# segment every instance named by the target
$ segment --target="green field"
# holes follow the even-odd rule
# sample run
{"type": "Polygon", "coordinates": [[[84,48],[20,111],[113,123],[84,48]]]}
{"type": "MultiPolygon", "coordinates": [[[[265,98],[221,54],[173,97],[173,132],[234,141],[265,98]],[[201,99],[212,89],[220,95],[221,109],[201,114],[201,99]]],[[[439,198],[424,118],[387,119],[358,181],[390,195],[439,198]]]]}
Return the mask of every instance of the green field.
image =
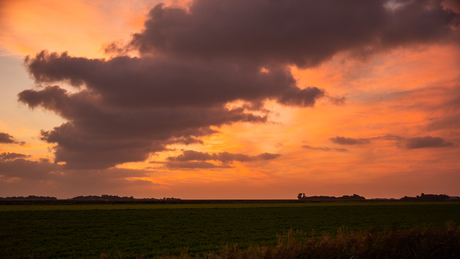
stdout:
{"type": "Polygon", "coordinates": [[[190,204],[134,205],[0,205],[0,258],[30,258],[31,256],[39,258],[97,258],[103,253],[116,256],[131,257],[142,255],[146,258],[170,254],[178,254],[186,248],[191,255],[200,255],[221,249],[226,244],[236,244],[243,249],[251,245],[275,245],[277,241],[276,235],[286,233],[289,229],[301,230],[305,233],[321,234],[323,232],[335,233],[338,227],[344,227],[350,230],[375,226],[381,229],[389,229],[396,224],[402,229],[418,226],[444,226],[448,221],[460,225],[460,203],[439,202],[435,203],[314,203],[256,204],[190,204]]]}

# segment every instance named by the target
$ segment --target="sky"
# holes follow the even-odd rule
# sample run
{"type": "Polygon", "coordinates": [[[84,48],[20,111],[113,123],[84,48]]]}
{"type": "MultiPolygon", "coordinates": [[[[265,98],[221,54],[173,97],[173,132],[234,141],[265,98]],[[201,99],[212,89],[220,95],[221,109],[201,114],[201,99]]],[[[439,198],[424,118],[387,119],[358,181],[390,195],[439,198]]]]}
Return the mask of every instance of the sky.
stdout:
{"type": "Polygon", "coordinates": [[[178,197],[184,199],[295,199],[297,194],[338,196],[356,194],[369,198],[397,198],[428,193],[460,196],[460,172],[460,3],[453,0],[382,0],[368,1],[226,0],[164,1],[158,0],[114,1],[0,0],[0,197],[37,195],[69,198],[81,195],[112,195],[142,197],[178,197]]]}

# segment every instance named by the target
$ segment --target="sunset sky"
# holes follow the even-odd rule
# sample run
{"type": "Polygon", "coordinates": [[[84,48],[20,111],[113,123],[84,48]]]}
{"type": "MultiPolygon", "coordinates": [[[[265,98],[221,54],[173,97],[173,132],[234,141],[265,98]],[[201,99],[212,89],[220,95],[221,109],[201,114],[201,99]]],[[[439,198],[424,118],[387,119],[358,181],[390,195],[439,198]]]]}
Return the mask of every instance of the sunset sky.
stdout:
{"type": "Polygon", "coordinates": [[[458,1],[402,0],[387,1],[299,0],[208,0],[184,1],[140,0],[136,1],[80,0],[69,1],[47,0],[0,0],[0,197],[38,195],[68,198],[80,195],[113,195],[141,197],[178,197],[185,199],[295,199],[298,193],[338,196],[356,194],[371,198],[397,198],[427,193],[460,196],[460,5],[458,1]]]}

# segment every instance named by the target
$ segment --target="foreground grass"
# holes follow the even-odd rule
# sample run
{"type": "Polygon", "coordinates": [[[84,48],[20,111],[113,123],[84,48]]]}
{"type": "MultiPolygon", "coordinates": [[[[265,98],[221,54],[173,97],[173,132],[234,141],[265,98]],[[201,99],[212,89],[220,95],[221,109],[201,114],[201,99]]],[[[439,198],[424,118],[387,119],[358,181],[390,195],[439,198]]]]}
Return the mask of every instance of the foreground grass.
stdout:
{"type": "Polygon", "coordinates": [[[187,256],[201,256],[220,251],[225,244],[238,244],[238,249],[246,250],[252,247],[276,247],[277,243],[276,234],[287,233],[289,229],[311,234],[314,228],[318,237],[323,233],[335,233],[338,228],[346,229],[355,233],[360,229],[368,229],[372,226],[379,226],[383,232],[391,230],[396,222],[401,230],[430,226],[441,229],[448,221],[460,226],[460,203],[388,203],[326,204],[264,204],[260,206],[252,204],[201,204],[197,207],[183,207],[176,205],[165,207],[148,207],[152,205],[101,205],[62,207],[51,209],[44,204],[45,210],[38,207],[24,207],[20,210],[0,210],[0,258],[97,258],[103,253],[112,257],[121,255],[125,258],[135,258],[142,255],[146,258],[151,258],[168,255],[180,255],[184,248],[188,246],[187,256]]]}
{"type": "MultiPolygon", "coordinates": [[[[460,258],[460,227],[449,223],[443,228],[428,227],[424,228],[419,227],[401,230],[395,227],[391,231],[386,230],[380,231],[374,227],[366,231],[361,230],[349,231],[343,228],[339,228],[333,237],[326,233],[319,236],[313,234],[307,235],[301,231],[290,230],[285,234],[278,237],[278,242],[276,246],[251,246],[246,249],[239,249],[237,245],[223,247],[220,252],[193,257],[185,249],[179,256],[160,257],[164,259],[187,259],[191,258],[222,259],[244,259],[248,258],[259,259],[283,258],[288,259],[313,258],[317,259],[328,258],[424,258],[434,259],[460,258]]],[[[124,258],[121,256],[110,256],[103,253],[100,258],[124,258]]],[[[143,258],[142,254],[136,258],[143,258]]]]}
{"type": "Polygon", "coordinates": [[[411,202],[389,201],[381,202],[377,201],[373,202],[370,201],[366,202],[325,202],[273,203],[235,203],[225,204],[215,203],[193,204],[93,204],[71,205],[0,205],[0,212],[13,211],[59,211],[68,210],[72,211],[89,210],[144,210],[167,209],[227,209],[250,208],[288,208],[311,207],[325,207],[362,206],[409,206],[414,205],[418,206],[423,205],[448,205],[452,204],[460,205],[460,202],[452,202],[448,201],[444,202],[411,202]]]}

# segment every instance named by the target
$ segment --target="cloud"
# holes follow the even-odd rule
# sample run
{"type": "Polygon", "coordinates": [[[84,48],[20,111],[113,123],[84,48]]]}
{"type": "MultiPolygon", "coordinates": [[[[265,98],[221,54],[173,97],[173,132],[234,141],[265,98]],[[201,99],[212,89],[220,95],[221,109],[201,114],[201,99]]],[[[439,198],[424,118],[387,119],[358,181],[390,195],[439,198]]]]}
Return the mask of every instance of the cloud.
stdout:
{"type": "MultiPolygon", "coordinates": [[[[139,180],[138,177],[146,178],[150,177],[151,171],[117,168],[113,168],[101,170],[70,170],[65,168],[65,166],[53,163],[44,159],[37,161],[33,161],[21,158],[26,155],[16,154],[16,158],[10,159],[0,159],[0,189],[5,196],[8,193],[25,196],[32,194],[52,192],[61,194],[61,198],[67,198],[79,195],[89,195],[109,193],[131,195],[141,188],[151,188],[157,185],[147,180],[139,180]]],[[[136,195],[143,195],[139,193],[136,195]]]]}
{"type": "Polygon", "coordinates": [[[184,57],[195,57],[207,59],[221,58],[226,59],[247,59],[260,64],[294,64],[300,67],[315,66],[342,51],[349,51],[360,57],[378,51],[409,45],[436,42],[453,37],[455,31],[454,26],[458,25],[459,15],[450,9],[444,9],[440,1],[400,1],[398,8],[388,8],[388,1],[381,0],[371,1],[344,2],[340,0],[308,1],[287,0],[281,1],[258,0],[252,1],[232,0],[218,1],[199,0],[192,2],[187,10],[159,4],[151,10],[143,31],[135,34],[128,48],[133,48],[143,53],[163,54],[184,57]]]}
{"type": "MultiPolygon", "coordinates": [[[[151,10],[142,31],[135,34],[124,50],[118,43],[108,43],[106,51],[113,51],[117,56],[106,59],[93,59],[46,51],[25,58],[24,64],[30,75],[41,88],[25,90],[18,94],[19,101],[33,109],[41,108],[55,113],[68,121],[50,130],[41,130],[40,140],[54,144],[55,162],[65,162],[65,169],[105,169],[128,162],[144,161],[153,153],[165,151],[168,145],[202,143],[201,138],[215,133],[219,126],[236,123],[266,123],[269,113],[262,104],[269,99],[285,106],[313,107],[318,99],[328,97],[332,103],[341,104],[345,99],[331,95],[316,86],[299,86],[289,67],[294,64],[300,67],[316,66],[338,53],[346,51],[360,58],[374,52],[410,45],[446,41],[453,36],[459,14],[444,8],[437,2],[419,1],[405,2],[396,9],[388,9],[383,0],[348,3],[339,0],[309,1],[288,0],[284,1],[257,0],[253,1],[229,0],[218,1],[198,0],[192,2],[188,10],[158,5],[151,10]],[[67,92],[60,83],[70,83],[76,92],[67,92]],[[241,107],[228,108],[228,103],[244,102],[241,107]],[[130,51],[139,52],[138,58],[127,56],[130,51]]],[[[337,137],[332,141],[339,144],[367,144],[370,140],[337,137]]],[[[238,161],[244,154],[227,154],[229,161],[238,161]]],[[[248,155],[245,159],[257,159],[248,155]]],[[[271,158],[270,154],[259,157],[271,158]]],[[[217,157],[224,159],[220,152],[217,157]]]]}
{"type": "Polygon", "coordinates": [[[24,159],[31,156],[29,155],[15,153],[5,152],[0,154],[0,179],[2,175],[8,178],[32,179],[39,180],[58,180],[63,182],[70,181],[69,179],[85,178],[84,175],[89,174],[94,174],[99,175],[103,178],[108,178],[110,175],[115,178],[138,177],[142,177],[146,176],[146,172],[142,170],[126,169],[114,168],[103,170],[69,170],[63,165],[50,162],[48,159],[44,158],[39,159],[39,161],[35,161],[24,159]]]}
{"type": "Polygon", "coordinates": [[[336,105],[344,105],[347,101],[349,99],[343,96],[341,97],[333,96],[328,96],[328,98],[329,102],[330,102],[336,105]]]}
{"type": "MultiPolygon", "coordinates": [[[[32,161],[21,158],[20,159],[18,155],[17,158],[5,159],[0,159],[0,172],[1,178],[22,178],[40,180],[48,180],[53,177],[52,172],[58,170],[62,169],[61,165],[56,164],[45,161],[32,161]]],[[[14,153],[9,153],[12,158],[11,154],[16,154],[14,153]]]]}
{"type": "Polygon", "coordinates": [[[184,162],[189,161],[219,161],[223,163],[231,163],[235,161],[241,162],[245,162],[266,160],[270,160],[278,158],[280,154],[263,153],[255,156],[251,156],[243,154],[223,152],[210,154],[206,152],[201,152],[190,150],[184,150],[183,153],[175,157],[168,157],[167,160],[172,161],[184,162]]]}
{"type": "Polygon", "coordinates": [[[46,87],[40,90],[26,90],[18,94],[19,101],[33,108],[40,107],[53,112],[70,121],[50,131],[41,131],[41,139],[49,143],[57,143],[55,150],[55,162],[65,162],[68,168],[104,169],[126,162],[143,161],[152,153],[164,151],[167,145],[177,143],[200,142],[199,137],[215,133],[210,127],[239,122],[262,123],[267,122],[267,115],[256,114],[249,106],[231,109],[226,108],[226,104],[238,100],[242,100],[255,105],[266,99],[273,99],[284,105],[305,107],[314,105],[315,101],[323,96],[324,92],[316,87],[298,88],[295,81],[289,71],[283,68],[273,69],[268,73],[263,73],[257,68],[251,65],[222,63],[190,62],[157,59],[149,57],[143,58],[118,57],[108,60],[91,59],[72,57],[66,54],[48,53],[44,50],[33,58],[29,57],[25,60],[26,67],[37,83],[48,83],[66,81],[77,87],[84,83],[86,88],[76,93],[70,93],[56,85],[46,87]]]}
{"type": "Polygon", "coordinates": [[[400,136],[389,134],[387,134],[387,135],[375,137],[368,139],[371,140],[384,140],[397,141],[401,141],[405,139],[405,138],[400,136]]]}
{"type": "Polygon", "coordinates": [[[364,138],[349,138],[337,136],[334,138],[330,138],[331,141],[337,144],[344,145],[357,145],[366,144],[370,143],[370,139],[364,138]]]}
{"type": "Polygon", "coordinates": [[[8,144],[15,143],[13,136],[9,135],[8,133],[4,133],[0,132],[0,143],[4,143],[8,144]]]}
{"type": "Polygon", "coordinates": [[[173,169],[171,170],[180,169],[206,169],[225,168],[230,168],[232,167],[227,164],[216,165],[208,162],[192,162],[188,161],[184,162],[168,161],[170,162],[165,162],[164,165],[167,169],[173,169]]]}
{"type": "Polygon", "coordinates": [[[452,89],[448,89],[445,91],[445,95],[448,96],[442,103],[438,108],[440,112],[440,116],[432,119],[431,123],[427,124],[427,130],[431,131],[443,129],[448,129],[455,130],[460,129],[460,95],[458,94],[460,91],[460,87],[458,86],[452,89]]]}
{"type": "Polygon", "coordinates": [[[430,131],[442,129],[460,129],[460,114],[456,115],[448,116],[446,116],[442,118],[439,118],[427,125],[427,130],[430,131]]]}
{"type": "Polygon", "coordinates": [[[282,104],[305,107],[313,106],[317,98],[323,97],[325,91],[314,87],[299,88],[289,70],[283,67],[272,67],[269,74],[261,72],[259,67],[249,63],[241,62],[208,62],[147,57],[135,58],[125,56],[115,57],[109,60],[80,58],[70,56],[65,52],[60,54],[43,51],[32,57],[27,57],[24,62],[28,71],[37,83],[45,84],[66,81],[77,87],[84,84],[90,90],[105,104],[129,108],[178,107],[214,107],[238,100],[249,102],[256,102],[268,99],[275,100],[282,104]]]}
{"type": "Polygon", "coordinates": [[[407,139],[406,146],[409,149],[429,148],[450,147],[454,145],[452,142],[447,142],[443,139],[439,137],[436,137],[426,136],[424,137],[416,137],[407,139]]]}
{"type": "Polygon", "coordinates": [[[0,132],[0,144],[16,144],[23,145],[26,143],[22,141],[20,142],[15,140],[13,136],[7,133],[0,132]]]}
{"type": "Polygon", "coordinates": [[[0,153],[0,161],[13,160],[17,159],[18,158],[24,158],[29,157],[28,155],[20,154],[21,153],[17,153],[11,152],[13,153],[7,152],[3,152],[5,153],[0,153]]]}
{"type": "MultiPolygon", "coordinates": [[[[429,136],[421,137],[407,138],[399,136],[388,134],[389,135],[380,136],[369,138],[350,138],[342,137],[338,136],[334,138],[330,138],[331,141],[337,144],[344,145],[356,145],[367,144],[371,143],[371,140],[378,140],[395,141],[397,146],[401,148],[404,144],[407,149],[429,148],[440,147],[450,147],[454,145],[452,142],[448,142],[440,137],[433,137],[429,136]]],[[[311,147],[305,144],[304,148],[319,150],[328,151],[330,150],[330,148],[324,147],[311,147]]]]}
{"type": "Polygon", "coordinates": [[[348,150],[347,149],[339,148],[320,147],[314,147],[307,145],[303,145],[302,148],[314,150],[325,151],[330,151],[332,150],[340,152],[348,152],[348,150]]]}
{"type": "Polygon", "coordinates": [[[150,153],[164,151],[169,144],[178,143],[188,144],[193,143],[200,143],[199,137],[216,132],[209,127],[236,122],[245,122],[262,123],[266,121],[266,116],[260,116],[245,112],[243,108],[229,109],[222,106],[206,108],[200,107],[174,108],[122,108],[104,104],[95,96],[87,90],[72,94],[56,86],[51,86],[40,91],[26,90],[19,94],[19,100],[32,108],[39,107],[55,112],[70,121],[48,131],[41,131],[41,139],[49,143],[57,143],[55,149],[55,162],[66,162],[66,167],[70,169],[101,169],[111,167],[120,163],[146,160],[150,153]]]}
{"type": "Polygon", "coordinates": [[[166,162],[150,162],[153,163],[162,163],[166,168],[171,169],[184,169],[205,168],[209,169],[214,168],[231,168],[230,164],[235,161],[242,162],[246,162],[261,161],[272,160],[278,158],[281,154],[262,153],[258,155],[254,156],[247,155],[238,153],[231,153],[227,152],[213,153],[201,152],[190,150],[186,150],[181,154],[174,157],[168,157],[166,162]],[[217,161],[222,164],[215,164],[205,161],[217,161]]]}

